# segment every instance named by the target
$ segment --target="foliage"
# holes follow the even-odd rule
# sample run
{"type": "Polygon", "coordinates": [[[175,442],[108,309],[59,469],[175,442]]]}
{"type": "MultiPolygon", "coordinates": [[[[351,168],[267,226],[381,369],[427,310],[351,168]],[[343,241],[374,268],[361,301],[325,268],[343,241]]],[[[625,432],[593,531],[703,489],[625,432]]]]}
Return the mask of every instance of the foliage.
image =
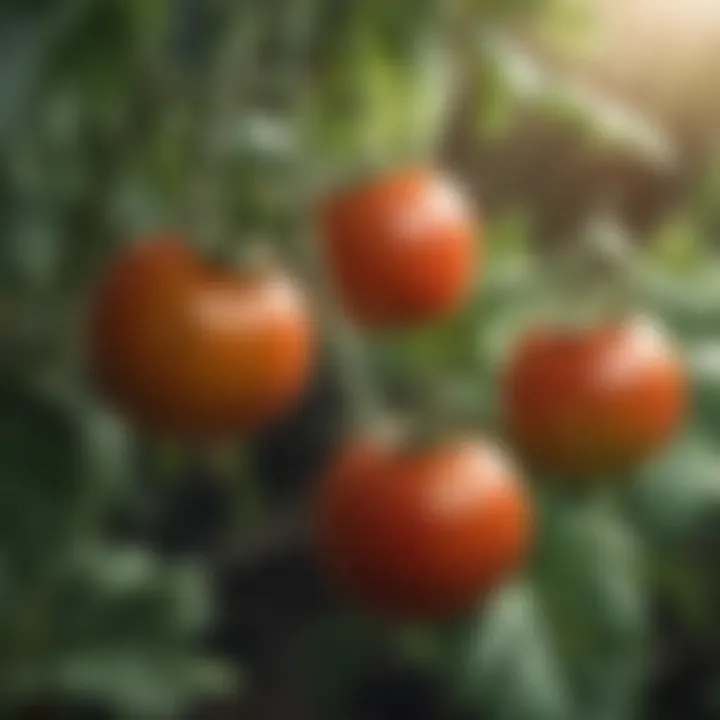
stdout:
{"type": "MultiPolygon", "coordinates": [[[[637,116],[544,70],[512,39],[513,22],[531,15],[557,24],[551,2],[282,0],[261,3],[250,0],[106,0],[4,2],[0,8],[0,369],[0,638],[0,702],[9,712],[38,696],[100,700],[125,717],[171,717],[206,693],[228,691],[236,674],[200,653],[198,640],[213,611],[205,564],[170,565],[145,548],[119,545],[109,531],[109,518],[118,507],[139,504],[146,478],[136,476],[134,434],[100,409],[84,373],[81,329],[90,289],[113,250],[153,227],[176,226],[197,232],[197,243],[216,241],[213,224],[221,217],[220,242],[235,247],[259,235],[272,237],[282,258],[307,273],[306,192],[396,161],[437,158],[465,73],[475,89],[479,132],[487,141],[505,137],[529,108],[609,148],[620,146],[648,162],[670,167],[676,156],[668,138],[637,116]]],[[[452,704],[496,720],[629,720],[636,717],[648,668],[647,605],[651,580],[676,601],[687,624],[700,634],[717,624],[707,606],[717,589],[717,543],[705,542],[711,561],[693,564],[687,559],[720,512],[717,466],[720,383],[718,268],[708,238],[718,229],[714,172],[703,187],[663,225],[634,269],[635,288],[647,309],[670,324],[687,354],[694,387],[693,420],[682,442],[639,472],[616,497],[587,503],[534,488],[540,516],[536,554],[526,573],[460,626],[422,629],[423,653],[408,652],[407,635],[396,636],[366,618],[331,618],[308,643],[316,662],[307,664],[328,716],[343,717],[355,680],[382,655],[394,652],[443,678],[452,704]]],[[[453,407],[458,423],[499,433],[494,400],[503,359],[514,337],[553,296],[532,255],[532,221],[521,208],[487,221],[487,276],[466,308],[441,326],[397,338],[367,338],[367,360],[383,393],[416,397],[429,387],[453,407]]],[[[329,345],[342,336],[342,329],[327,321],[329,345]]]]}

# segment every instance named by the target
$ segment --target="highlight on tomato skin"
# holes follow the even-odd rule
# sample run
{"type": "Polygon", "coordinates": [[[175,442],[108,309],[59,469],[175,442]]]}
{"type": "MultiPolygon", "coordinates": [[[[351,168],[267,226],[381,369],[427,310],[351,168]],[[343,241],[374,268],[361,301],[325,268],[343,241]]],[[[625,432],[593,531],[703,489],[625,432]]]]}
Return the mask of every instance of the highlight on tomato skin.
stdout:
{"type": "Polygon", "coordinates": [[[332,582],[352,602],[369,611],[397,619],[425,620],[444,619],[470,610],[522,565],[531,543],[533,522],[530,498],[510,458],[487,440],[457,439],[413,449],[399,448],[373,441],[352,443],[343,449],[331,465],[321,485],[315,511],[317,549],[319,560],[332,582]]]}
{"type": "Polygon", "coordinates": [[[432,169],[410,168],[384,175],[330,197],[321,210],[324,249],[328,267],[341,302],[347,312],[361,326],[384,328],[411,326],[438,320],[459,307],[467,299],[482,268],[482,236],[481,225],[460,187],[448,177],[432,169]]]}
{"type": "Polygon", "coordinates": [[[678,351],[669,340],[660,324],[648,318],[632,317],[624,320],[581,329],[545,327],[526,333],[512,352],[505,373],[503,392],[503,408],[509,433],[519,453],[534,468],[570,477],[594,476],[629,470],[669,443],[681,428],[688,409],[688,389],[684,363],[678,351]]]}
{"type": "Polygon", "coordinates": [[[275,267],[250,273],[208,264],[190,250],[180,237],[155,236],[128,249],[112,262],[92,305],[89,332],[90,367],[99,386],[111,403],[133,423],[153,433],[195,439],[223,439],[256,432],[297,402],[310,378],[315,354],[315,329],[304,295],[294,280],[275,267]]]}

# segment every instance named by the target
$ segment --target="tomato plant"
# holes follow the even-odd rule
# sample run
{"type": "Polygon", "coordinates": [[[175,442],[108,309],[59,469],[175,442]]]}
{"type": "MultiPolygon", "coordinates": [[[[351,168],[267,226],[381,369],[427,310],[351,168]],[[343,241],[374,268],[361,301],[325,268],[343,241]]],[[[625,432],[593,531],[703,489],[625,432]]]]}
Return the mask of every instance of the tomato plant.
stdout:
{"type": "Polygon", "coordinates": [[[323,209],[325,249],[336,287],[345,307],[360,324],[373,327],[388,327],[419,324],[442,317],[465,301],[475,279],[479,260],[479,227],[459,187],[449,179],[432,170],[420,168],[392,172],[331,197],[323,209]]]}
{"type": "Polygon", "coordinates": [[[679,356],[657,325],[643,320],[634,319],[582,329],[542,328],[525,334],[511,355],[504,379],[504,410],[510,434],[528,461],[538,468],[562,474],[587,476],[630,469],[666,443],[678,429],[686,412],[687,395],[683,364],[679,356]]]}
{"type": "Polygon", "coordinates": [[[317,509],[318,548],[321,558],[341,588],[357,602],[383,614],[404,617],[443,617],[469,609],[521,563],[531,538],[531,507],[516,470],[504,455],[487,441],[455,440],[414,448],[394,448],[375,443],[349,445],[331,466],[321,489],[317,509]]]}
{"type": "Polygon", "coordinates": [[[303,296],[293,281],[275,269],[244,274],[204,263],[177,239],[154,238],[129,250],[111,266],[93,309],[91,332],[91,362],[99,383],[116,405],[138,424],[159,433],[199,438],[236,435],[256,431],[295,401],[308,381],[313,355],[313,328],[303,296]]]}
{"type": "MultiPolygon", "coordinates": [[[[718,167],[695,193],[706,144],[626,105],[599,73],[572,70],[546,44],[563,26],[577,42],[586,0],[448,0],[220,2],[185,0],[36,3],[0,2],[0,209],[0,456],[2,504],[0,717],[47,699],[52,716],[77,716],[88,702],[103,715],[164,720],[178,717],[375,718],[533,720],[640,720],[649,687],[672,684],[648,635],[657,594],[677,608],[683,635],[716,637],[718,465],[720,347],[714,337],[720,299],[711,246],[718,224],[718,167]],[[627,316],[634,303],[670,323],[688,352],[695,406],[682,442],[660,453],[679,428],[687,405],[684,362],[666,338],[627,316]],[[529,330],[548,302],[562,323],[596,309],[595,302],[627,317],[572,330],[558,324],[529,330]],[[410,443],[371,439],[379,418],[421,429],[410,443]],[[270,246],[283,265],[234,264],[257,239],[270,246]],[[499,409],[507,420],[509,457],[485,438],[502,434],[499,409]],[[597,241],[576,258],[586,224],[597,241]],[[544,475],[567,477],[566,487],[551,487],[544,475]],[[596,475],[581,494],[566,489],[596,475]],[[505,350],[521,335],[506,367],[505,350]]],[[[690,716],[706,697],[720,657],[715,658],[681,699],[690,716]]],[[[676,676],[687,646],[672,640],[659,657],[676,676]]],[[[587,60],[624,56],[614,41],[587,60]]],[[[661,709],[677,720],[669,703],[648,703],[652,720],[661,709]]]]}

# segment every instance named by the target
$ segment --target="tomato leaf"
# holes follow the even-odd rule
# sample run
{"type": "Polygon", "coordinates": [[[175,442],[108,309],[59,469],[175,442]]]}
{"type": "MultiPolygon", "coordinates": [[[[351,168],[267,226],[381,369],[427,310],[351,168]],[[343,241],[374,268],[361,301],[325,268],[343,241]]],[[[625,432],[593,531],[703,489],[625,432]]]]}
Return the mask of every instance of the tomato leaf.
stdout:
{"type": "Polygon", "coordinates": [[[81,486],[82,436],[74,417],[63,408],[39,394],[17,385],[1,384],[0,389],[0,462],[4,478],[0,486],[0,544],[11,551],[11,562],[15,570],[23,575],[31,573],[43,564],[48,547],[58,548],[67,543],[72,535],[77,496],[81,486]]]}
{"type": "Polygon", "coordinates": [[[3,688],[7,696],[23,698],[32,693],[49,693],[60,698],[107,703],[123,714],[134,717],[176,717],[180,708],[202,693],[233,690],[234,678],[224,667],[197,654],[198,633],[205,628],[212,606],[199,568],[189,565],[166,565],[142,550],[85,544],[65,558],[57,559],[56,572],[47,579],[42,595],[35,589],[30,596],[32,601],[19,609],[3,650],[13,659],[13,669],[3,678],[3,688]]]}
{"type": "Polygon", "coordinates": [[[560,669],[551,653],[545,624],[534,588],[528,582],[520,582],[505,588],[494,597],[484,610],[466,630],[458,652],[450,656],[451,663],[446,672],[456,702],[460,707],[489,709],[488,717],[509,720],[530,718],[562,720],[572,718],[570,696],[560,669]]]}
{"type": "Polygon", "coordinates": [[[720,513],[720,480],[717,473],[720,456],[715,448],[701,436],[689,432],[688,435],[662,455],[640,470],[634,484],[628,494],[628,501],[635,521],[640,529],[652,541],[662,547],[677,546],[686,543],[697,530],[701,520],[713,507],[720,513]]]}
{"type": "Polygon", "coordinates": [[[467,647],[456,662],[461,682],[457,692],[463,703],[491,709],[490,717],[505,720],[570,720],[577,718],[627,720],[633,719],[643,680],[645,636],[645,612],[642,574],[638,568],[638,543],[616,514],[596,504],[585,506],[543,497],[540,541],[527,579],[502,590],[479,617],[475,630],[467,635],[467,647]]]}

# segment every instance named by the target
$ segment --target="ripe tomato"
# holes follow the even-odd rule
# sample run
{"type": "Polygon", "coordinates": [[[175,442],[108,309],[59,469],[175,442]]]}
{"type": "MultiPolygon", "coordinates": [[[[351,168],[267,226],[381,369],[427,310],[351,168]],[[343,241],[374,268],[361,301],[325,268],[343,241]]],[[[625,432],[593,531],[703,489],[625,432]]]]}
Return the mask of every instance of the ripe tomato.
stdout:
{"type": "Polygon", "coordinates": [[[681,361],[658,327],[644,320],[633,319],[582,330],[547,328],[528,334],[517,347],[509,362],[504,387],[506,417],[511,435],[521,453],[537,468],[561,474],[596,475],[630,468],[668,441],[681,423],[687,402],[686,384],[681,361]]]}
{"type": "Polygon", "coordinates": [[[385,615],[417,619],[438,618],[467,610],[520,564],[530,542],[530,502],[514,468],[502,453],[487,442],[462,440],[414,449],[400,449],[375,443],[357,443],[346,448],[331,466],[320,491],[316,513],[320,559],[340,588],[366,608],[385,615]]]}
{"type": "Polygon", "coordinates": [[[313,327],[302,295],[291,281],[276,270],[244,275],[204,264],[177,239],[159,238],[131,249],[111,267],[94,306],[91,327],[91,360],[94,372],[106,393],[132,420],[155,432],[203,439],[255,431],[291,404],[304,388],[310,372],[313,346],[313,327]]]}
{"type": "Polygon", "coordinates": [[[471,288],[476,270],[476,223],[460,191],[451,181],[429,170],[413,169],[386,176],[331,198],[323,209],[325,251],[340,299],[347,310],[359,324],[376,327],[410,325],[437,319],[460,304],[471,288]]]}

